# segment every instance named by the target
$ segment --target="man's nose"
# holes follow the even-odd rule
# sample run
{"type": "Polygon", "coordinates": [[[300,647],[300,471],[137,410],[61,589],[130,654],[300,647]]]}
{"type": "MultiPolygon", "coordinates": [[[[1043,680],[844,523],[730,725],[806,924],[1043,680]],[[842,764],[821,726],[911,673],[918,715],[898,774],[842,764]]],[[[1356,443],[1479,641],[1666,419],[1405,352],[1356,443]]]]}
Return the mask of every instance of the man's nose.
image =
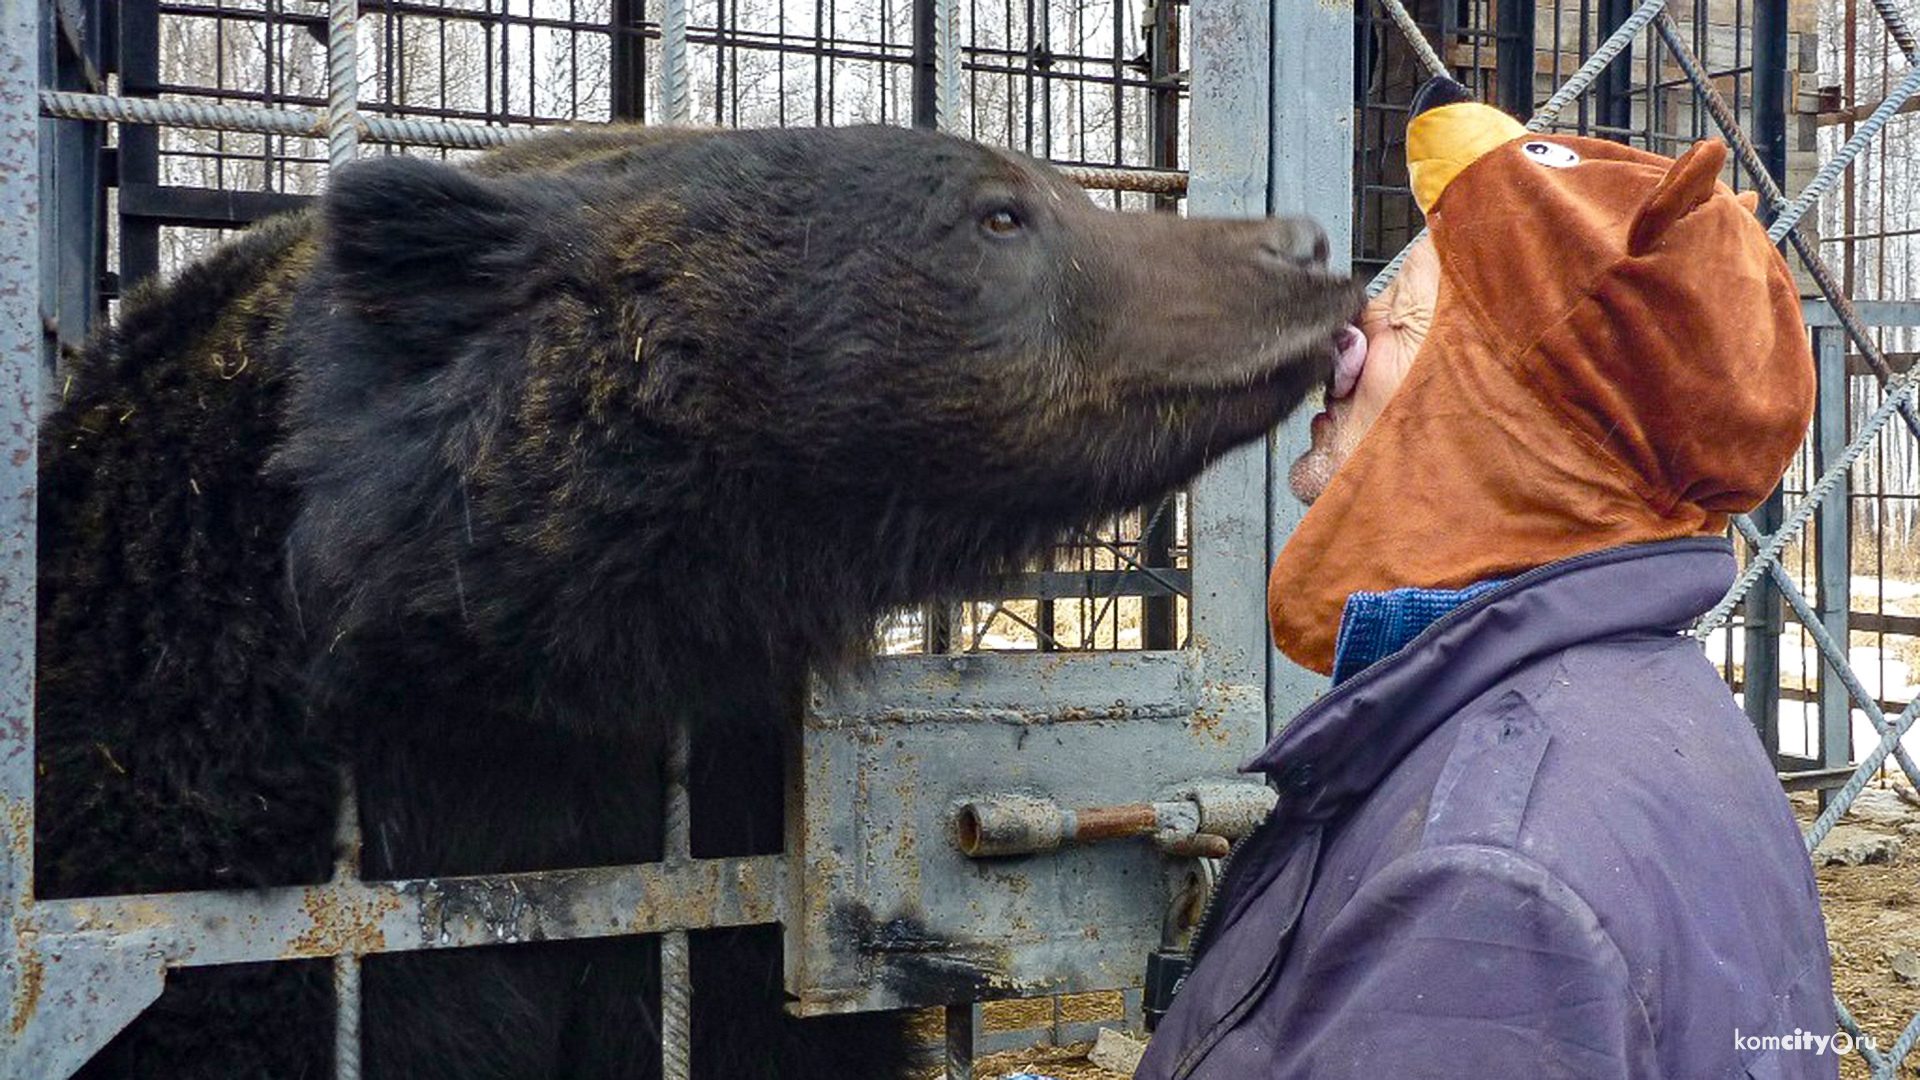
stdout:
{"type": "Polygon", "coordinates": [[[1330,244],[1325,232],[1315,221],[1300,217],[1281,217],[1261,222],[1256,240],[1258,257],[1285,268],[1303,268],[1324,267],[1330,258],[1330,244]]]}

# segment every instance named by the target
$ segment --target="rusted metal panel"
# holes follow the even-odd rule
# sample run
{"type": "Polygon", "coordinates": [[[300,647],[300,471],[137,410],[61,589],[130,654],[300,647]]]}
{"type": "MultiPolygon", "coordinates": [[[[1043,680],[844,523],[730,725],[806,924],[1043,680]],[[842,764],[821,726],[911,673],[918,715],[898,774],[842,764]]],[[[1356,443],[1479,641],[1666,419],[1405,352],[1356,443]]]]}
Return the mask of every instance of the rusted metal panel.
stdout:
{"type": "Polygon", "coordinates": [[[43,953],[61,942],[112,940],[131,950],[155,952],[170,966],[198,966],[262,960],[325,957],[342,951],[365,953],[574,939],[775,922],[783,916],[786,874],[782,856],[690,860],[674,868],[664,864],[387,882],[345,881],[316,886],[41,901],[31,907],[24,937],[37,940],[43,953]]]}
{"type": "MultiPolygon", "coordinates": [[[[1184,833],[1194,835],[1203,817],[1191,794],[1198,783],[1226,778],[1262,741],[1258,695],[1224,712],[1202,648],[1180,652],[927,656],[883,659],[861,683],[816,691],[805,723],[797,858],[804,870],[788,931],[788,982],[801,1014],[845,1012],[1042,993],[1121,988],[1139,983],[1147,954],[1159,944],[1163,915],[1193,865],[1190,857],[1169,857],[1150,835],[1156,803],[1172,825],[1179,803],[1194,807],[1184,833]],[[1093,830],[1107,839],[1028,854],[975,858],[965,855],[959,834],[966,806],[1035,808],[1037,820],[1062,807],[1101,808],[1093,830]]],[[[1060,818],[1038,831],[1077,829],[1060,818]]]]}
{"type": "Polygon", "coordinates": [[[158,995],[168,967],[548,941],[776,922],[782,920],[788,891],[785,857],[763,856],[624,867],[391,882],[340,881],[312,887],[39,901],[20,910],[7,943],[15,964],[2,1080],[47,1080],[68,1075],[158,995]]]}

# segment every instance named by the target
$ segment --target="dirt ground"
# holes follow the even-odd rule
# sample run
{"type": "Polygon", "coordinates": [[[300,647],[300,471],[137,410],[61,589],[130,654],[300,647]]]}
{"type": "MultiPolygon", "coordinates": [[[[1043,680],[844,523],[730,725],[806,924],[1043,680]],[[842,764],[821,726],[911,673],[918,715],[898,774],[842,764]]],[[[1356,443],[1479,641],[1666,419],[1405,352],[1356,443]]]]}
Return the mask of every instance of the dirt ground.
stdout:
{"type": "MultiPolygon", "coordinates": [[[[1880,1048],[1888,1048],[1920,1007],[1920,925],[1920,808],[1903,785],[1909,812],[1903,820],[1868,821],[1855,814],[1841,820],[1863,835],[1898,836],[1902,846],[1888,861],[1856,865],[1826,865],[1815,868],[1827,921],[1837,994],[1880,1048]],[[1895,972],[1896,959],[1903,972],[1895,972]]],[[[1871,1074],[1856,1054],[1843,1063],[1842,1078],[1866,1078],[1871,1074]]],[[[1796,794],[1793,799],[1804,824],[1811,821],[1816,808],[1813,796],[1796,794]]],[[[1913,1055],[1898,1076],[1920,1078],[1920,1055],[1913,1055]]]]}
{"type": "MultiPolygon", "coordinates": [[[[1880,836],[1896,838],[1900,846],[1886,861],[1816,867],[1827,923],[1837,991],[1866,1032],[1887,1048],[1920,1007],[1920,802],[1909,789],[1878,785],[1884,792],[1873,820],[1854,814],[1842,820],[1851,829],[1842,839],[1858,841],[1880,836]]],[[[994,1080],[1023,1071],[1063,1080],[1129,1080],[1125,1075],[1088,1065],[1085,1045],[992,1055],[976,1062],[975,1075],[980,1080],[994,1080]]],[[[1047,1000],[989,1004],[982,1019],[988,1030],[1026,1030],[1044,1025],[1054,1006],[1047,1000]]],[[[1101,1019],[1111,1013],[1119,1027],[1117,994],[1110,1003],[1103,994],[1064,999],[1063,1014],[1076,1019],[1101,1019]]],[[[1842,1063],[1843,1080],[1864,1080],[1871,1074],[1856,1054],[1842,1063]]],[[[1803,824],[1810,822],[1818,808],[1813,794],[1797,794],[1792,797],[1803,824]]],[[[937,1040],[940,1029],[939,1013],[930,1013],[923,1021],[929,1041],[937,1040]]],[[[1920,1053],[1897,1075],[1920,1080],[1920,1053]]],[[[937,1070],[927,1080],[945,1076],[937,1070]]]]}

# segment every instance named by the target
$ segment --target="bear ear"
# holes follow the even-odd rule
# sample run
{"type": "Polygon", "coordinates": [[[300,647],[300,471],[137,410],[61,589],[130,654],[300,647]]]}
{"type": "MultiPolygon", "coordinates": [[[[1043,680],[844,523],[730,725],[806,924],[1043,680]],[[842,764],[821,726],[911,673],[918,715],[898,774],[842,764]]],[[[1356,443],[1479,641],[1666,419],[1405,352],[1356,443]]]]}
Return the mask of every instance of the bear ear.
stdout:
{"type": "Polygon", "coordinates": [[[1759,192],[1750,189],[1736,194],[1736,201],[1750,214],[1758,215],[1759,205],[1759,192]]]}
{"type": "Polygon", "coordinates": [[[1673,225],[1707,201],[1713,194],[1728,154],[1726,145],[1718,139],[1697,143],[1672,165],[1637,210],[1629,231],[1628,250],[1631,255],[1644,255],[1653,249],[1673,225]]]}
{"type": "Polygon", "coordinates": [[[359,317],[410,338],[431,337],[455,324],[481,322],[503,303],[514,265],[524,265],[532,211],[520,186],[482,179],[443,164],[396,155],[357,163],[338,172],[322,201],[323,259],[341,293],[359,317]]]}

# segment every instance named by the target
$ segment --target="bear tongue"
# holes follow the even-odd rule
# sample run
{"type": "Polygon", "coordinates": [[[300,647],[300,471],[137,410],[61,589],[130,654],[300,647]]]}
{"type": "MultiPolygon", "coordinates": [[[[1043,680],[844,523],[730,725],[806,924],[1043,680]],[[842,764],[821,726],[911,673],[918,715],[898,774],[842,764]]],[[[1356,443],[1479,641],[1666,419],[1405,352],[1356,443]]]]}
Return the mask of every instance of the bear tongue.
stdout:
{"type": "Polygon", "coordinates": [[[1338,400],[1351,394],[1357,385],[1365,365],[1368,349],[1368,342],[1362,331],[1351,325],[1342,329],[1336,336],[1334,344],[1337,351],[1330,400],[1338,400]]]}

